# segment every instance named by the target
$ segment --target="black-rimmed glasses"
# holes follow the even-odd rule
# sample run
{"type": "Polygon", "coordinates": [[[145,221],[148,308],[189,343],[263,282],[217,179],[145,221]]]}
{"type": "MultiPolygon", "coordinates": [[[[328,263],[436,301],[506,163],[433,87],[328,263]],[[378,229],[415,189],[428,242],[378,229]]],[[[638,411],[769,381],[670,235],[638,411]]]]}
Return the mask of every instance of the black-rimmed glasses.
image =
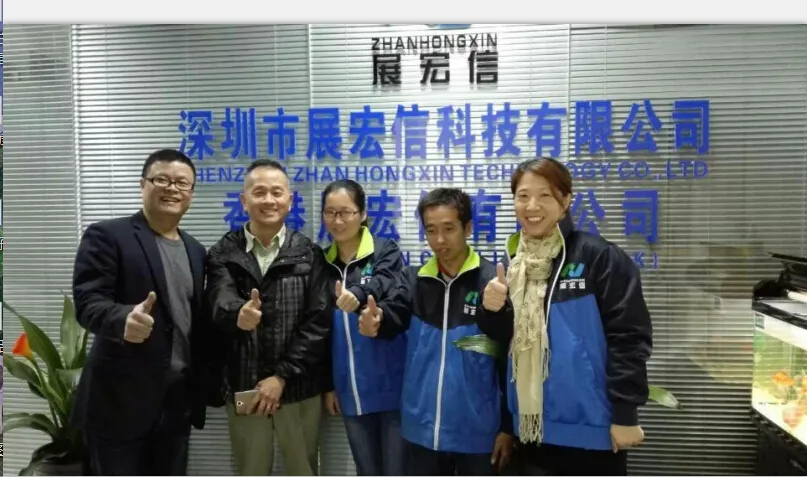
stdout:
{"type": "Polygon", "coordinates": [[[194,187],[194,183],[188,181],[183,179],[173,180],[160,176],[150,178],[146,178],[146,180],[152,183],[156,187],[165,189],[173,185],[180,191],[191,191],[194,187]]]}
{"type": "Polygon", "coordinates": [[[328,220],[332,220],[338,217],[342,218],[343,220],[352,218],[359,213],[358,211],[344,210],[339,211],[327,209],[328,210],[324,210],[322,214],[324,218],[328,220]]]}

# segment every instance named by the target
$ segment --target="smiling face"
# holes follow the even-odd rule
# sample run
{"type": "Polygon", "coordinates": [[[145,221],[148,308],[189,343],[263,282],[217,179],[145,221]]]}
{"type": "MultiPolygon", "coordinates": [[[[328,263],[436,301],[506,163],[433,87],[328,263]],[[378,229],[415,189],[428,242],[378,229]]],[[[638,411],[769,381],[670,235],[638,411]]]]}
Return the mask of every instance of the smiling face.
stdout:
{"type": "Polygon", "coordinates": [[[359,234],[362,222],[366,219],[366,211],[361,211],[359,205],[355,202],[354,198],[348,190],[344,188],[340,188],[328,193],[325,199],[323,210],[323,219],[327,230],[337,244],[351,240],[359,234]]]}
{"type": "Polygon", "coordinates": [[[149,216],[156,217],[169,217],[179,220],[189,209],[193,197],[194,173],[190,166],[179,161],[156,161],[145,171],[145,177],[140,179],[141,192],[143,207],[149,216]]]}
{"type": "Polygon", "coordinates": [[[522,175],[515,188],[515,213],[524,233],[531,237],[540,238],[547,236],[556,226],[568,209],[571,201],[571,194],[562,197],[559,191],[554,190],[548,180],[540,175],[528,171],[522,175]]]}
{"type": "Polygon", "coordinates": [[[245,179],[244,190],[241,194],[241,204],[248,215],[250,221],[261,226],[280,229],[290,210],[291,196],[288,178],[282,170],[268,167],[258,167],[249,173],[245,179]]]}

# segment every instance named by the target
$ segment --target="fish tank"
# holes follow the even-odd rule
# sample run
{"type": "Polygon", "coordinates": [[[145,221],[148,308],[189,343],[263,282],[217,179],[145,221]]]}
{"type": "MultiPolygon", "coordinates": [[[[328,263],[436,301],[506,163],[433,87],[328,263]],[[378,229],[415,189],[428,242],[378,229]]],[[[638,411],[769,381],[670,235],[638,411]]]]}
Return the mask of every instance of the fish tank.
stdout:
{"type": "Polygon", "coordinates": [[[754,290],[753,306],[754,314],[752,408],[767,426],[772,426],[796,452],[807,456],[807,259],[791,256],[774,254],[773,257],[782,263],[782,271],[777,279],[761,281],[754,290]]]}

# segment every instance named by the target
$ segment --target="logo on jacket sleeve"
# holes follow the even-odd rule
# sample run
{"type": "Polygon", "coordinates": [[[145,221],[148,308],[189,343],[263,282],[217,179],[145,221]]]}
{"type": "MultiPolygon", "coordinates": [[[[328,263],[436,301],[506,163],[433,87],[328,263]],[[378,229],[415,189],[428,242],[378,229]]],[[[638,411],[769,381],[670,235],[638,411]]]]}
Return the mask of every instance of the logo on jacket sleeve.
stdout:
{"type": "Polygon", "coordinates": [[[474,291],[473,291],[466,294],[463,312],[468,315],[475,316],[479,298],[479,293],[474,291]]]}
{"type": "Polygon", "coordinates": [[[572,290],[578,289],[585,290],[586,288],[586,283],[583,274],[585,267],[583,263],[569,263],[563,267],[561,274],[561,278],[559,287],[562,291],[567,289],[572,290]]]}

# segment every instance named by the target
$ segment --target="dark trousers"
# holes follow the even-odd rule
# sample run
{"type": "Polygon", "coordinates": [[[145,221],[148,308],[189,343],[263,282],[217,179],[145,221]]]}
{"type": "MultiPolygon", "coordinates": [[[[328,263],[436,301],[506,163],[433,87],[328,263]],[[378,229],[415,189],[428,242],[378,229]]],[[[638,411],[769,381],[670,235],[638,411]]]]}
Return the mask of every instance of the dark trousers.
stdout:
{"type": "Polygon", "coordinates": [[[185,385],[177,384],[169,387],[161,413],[148,433],[134,438],[122,439],[100,436],[90,431],[84,431],[85,456],[84,469],[86,475],[102,476],[123,475],[127,476],[148,475],[186,475],[190,430],[190,405],[185,385]]]}
{"type": "Polygon", "coordinates": [[[590,450],[545,444],[538,446],[531,444],[523,444],[519,447],[522,464],[522,475],[540,476],[544,475],[551,476],[585,475],[592,476],[627,476],[627,454],[624,450],[617,453],[612,451],[590,450]]]}
{"type": "Polygon", "coordinates": [[[390,411],[373,413],[359,416],[347,416],[343,418],[350,447],[355,463],[358,476],[397,476],[406,475],[406,444],[401,435],[400,411],[390,411]]]}
{"type": "Polygon", "coordinates": [[[408,451],[409,475],[414,476],[485,476],[496,475],[496,471],[491,463],[491,454],[474,454],[437,451],[407,442],[408,451]]]}

